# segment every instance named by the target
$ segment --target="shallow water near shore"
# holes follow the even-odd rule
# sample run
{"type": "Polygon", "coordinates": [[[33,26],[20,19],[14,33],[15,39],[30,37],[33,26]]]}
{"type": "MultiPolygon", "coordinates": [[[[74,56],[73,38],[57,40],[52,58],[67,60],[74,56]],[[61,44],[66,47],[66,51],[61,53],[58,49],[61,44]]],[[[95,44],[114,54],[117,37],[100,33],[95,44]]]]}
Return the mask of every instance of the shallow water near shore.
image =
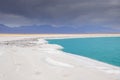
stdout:
{"type": "Polygon", "coordinates": [[[47,41],[51,44],[56,44],[60,45],[64,47],[63,51],[78,55],[83,56],[94,59],[100,61],[120,67],[120,37],[95,37],[93,38],[79,38],[63,39],[55,39],[49,40],[47,41]]]}

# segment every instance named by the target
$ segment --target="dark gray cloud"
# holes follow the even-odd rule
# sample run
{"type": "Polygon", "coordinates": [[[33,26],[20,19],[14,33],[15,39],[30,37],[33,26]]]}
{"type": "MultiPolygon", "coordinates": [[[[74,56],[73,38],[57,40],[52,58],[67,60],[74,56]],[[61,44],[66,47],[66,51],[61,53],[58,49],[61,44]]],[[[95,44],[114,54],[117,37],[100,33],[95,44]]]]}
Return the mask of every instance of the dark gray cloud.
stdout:
{"type": "Polygon", "coordinates": [[[110,27],[116,26],[120,26],[120,0],[0,0],[0,24],[4,24],[12,26],[16,26],[31,25],[38,24],[36,25],[46,24],[50,24],[56,26],[67,25],[76,26],[80,26],[86,24],[93,24],[107,26],[112,26],[110,27]]]}

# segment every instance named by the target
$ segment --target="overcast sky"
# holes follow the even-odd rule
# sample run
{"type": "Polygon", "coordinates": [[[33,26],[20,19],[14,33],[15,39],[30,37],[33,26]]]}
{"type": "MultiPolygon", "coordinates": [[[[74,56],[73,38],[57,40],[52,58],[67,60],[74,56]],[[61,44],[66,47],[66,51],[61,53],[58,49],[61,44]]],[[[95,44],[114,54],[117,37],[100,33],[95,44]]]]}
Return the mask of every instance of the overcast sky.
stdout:
{"type": "Polygon", "coordinates": [[[50,25],[54,27],[68,26],[71,27],[79,27],[87,25],[91,26],[92,25],[97,26],[108,27],[108,28],[120,30],[120,0],[0,0],[0,24],[3,24],[9,27],[18,27],[22,26],[41,25],[50,25]]]}

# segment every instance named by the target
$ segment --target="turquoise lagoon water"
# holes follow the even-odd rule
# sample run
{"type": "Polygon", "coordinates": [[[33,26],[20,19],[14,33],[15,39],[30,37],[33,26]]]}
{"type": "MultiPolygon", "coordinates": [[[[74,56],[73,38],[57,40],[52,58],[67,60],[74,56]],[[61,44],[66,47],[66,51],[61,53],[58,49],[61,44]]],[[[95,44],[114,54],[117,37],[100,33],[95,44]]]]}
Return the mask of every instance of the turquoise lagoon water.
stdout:
{"type": "Polygon", "coordinates": [[[51,44],[57,44],[62,46],[63,47],[64,47],[63,51],[66,52],[67,52],[78,55],[87,57],[97,60],[107,63],[117,66],[119,66],[120,68],[120,37],[99,37],[95,38],[79,38],[63,39],[55,39],[49,40],[47,41],[51,44]]]}

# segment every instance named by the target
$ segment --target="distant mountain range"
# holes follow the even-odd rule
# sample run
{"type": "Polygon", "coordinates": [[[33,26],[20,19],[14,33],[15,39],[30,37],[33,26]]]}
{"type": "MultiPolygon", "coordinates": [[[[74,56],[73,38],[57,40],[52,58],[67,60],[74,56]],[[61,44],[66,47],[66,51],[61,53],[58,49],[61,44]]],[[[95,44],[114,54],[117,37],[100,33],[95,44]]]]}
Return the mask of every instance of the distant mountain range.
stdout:
{"type": "Polygon", "coordinates": [[[88,27],[90,26],[82,27],[64,27],[66,26],[62,27],[55,27],[48,25],[33,26],[28,26],[16,27],[12,28],[4,25],[2,24],[0,24],[0,33],[23,33],[27,34],[27,33],[31,34],[44,33],[52,33],[50,34],[54,33],[52,34],[57,33],[67,33],[65,34],[74,33],[110,33],[108,32],[113,33],[111,32],[110,31],[108,28],[100,28],[99,30],[99,27],[88,27]]]}

